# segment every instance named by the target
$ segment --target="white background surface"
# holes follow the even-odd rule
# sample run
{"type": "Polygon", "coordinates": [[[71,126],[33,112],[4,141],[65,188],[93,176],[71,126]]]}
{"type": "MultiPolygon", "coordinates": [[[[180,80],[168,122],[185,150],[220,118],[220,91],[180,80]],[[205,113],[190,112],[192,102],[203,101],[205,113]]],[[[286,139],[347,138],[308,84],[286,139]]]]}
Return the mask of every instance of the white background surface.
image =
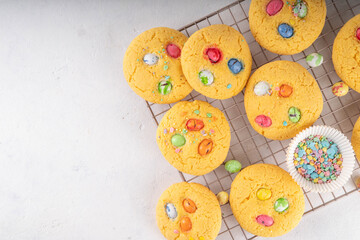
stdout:
{"type": "MultiPolygon", "coordinates": [[[[122,75],[122,58],[127,47],[133,38],[143,31],[156,26],[180,27],[232,2],[232,0],[201,0],[167,1],[163,0],[149,1],[31,1],[10,1],[0,1],[0,213],[0,239],[47,239],[77,239],[128,240],[163,239],[155,223],[155,208],[157,200],[163,190],[173,183],[181,181],[177,171],[164,160],[155,142],[155,124],[143,100],[131,91],[122,75]]],[[[280,239],[359,239],[360,193],[355,193],[311,214],[304,216],[299,226],[280,239]]]]}

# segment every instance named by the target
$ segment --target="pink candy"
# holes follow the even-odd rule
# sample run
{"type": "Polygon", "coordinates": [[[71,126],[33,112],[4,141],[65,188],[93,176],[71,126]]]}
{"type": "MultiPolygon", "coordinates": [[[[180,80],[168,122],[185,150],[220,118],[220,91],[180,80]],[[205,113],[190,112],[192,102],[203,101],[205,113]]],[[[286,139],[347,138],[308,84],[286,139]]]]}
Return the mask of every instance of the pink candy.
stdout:
{"type": "Polygon", "coordinates": [[[270,127],[272,125],[272,121],[270,117],[264,115],[260,115],[256,117],[255,120],[255,121],[259,126],[264,127],[270,127]]]}
{"type": "Polygon", "coordinates": [[[177,46],[174,44],[168,44],[166,48],[167,53],[170,57],[175,58],[176,58],[180,57],[181,53],[181,49],[177,46]]]}
{"type": "Polygon", "coordinates": [[[360,39],[360,28],[358,28],[356,32],[356,36],[359,41],[360,39]]]}
{"type": "Polygon", "coordinates": [[[272,0],[267,4],[266,9],[266,11],[268,15],[273,16],[275,15],[282,9],[283,5],[283,1],[281,0],[272,0]]]}
{"type": "Polygon", "coordinates": [[[269,227],[273,225],[274,223],[274,222],[273,218],[267,215],[260,215],[256,217],[257,224],[258,223],[266,227],[269,227]]]}

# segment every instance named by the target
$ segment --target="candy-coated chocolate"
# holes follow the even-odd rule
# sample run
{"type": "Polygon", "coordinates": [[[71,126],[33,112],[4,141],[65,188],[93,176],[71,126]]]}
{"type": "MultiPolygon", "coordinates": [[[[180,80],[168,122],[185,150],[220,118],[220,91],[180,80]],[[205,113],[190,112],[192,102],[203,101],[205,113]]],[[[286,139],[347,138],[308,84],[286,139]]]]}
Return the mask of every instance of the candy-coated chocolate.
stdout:
{"type": "Polygon", "coordinates": [[[298,17],[303,18],[307,15],[308,9],[305,3],[303,2],[298,2],[293,9],[293,11],[294,15],[298,17]]]}
{"type": "Polygon", "coordinates": [[[344,96],[348,93],[349,89],[348,85],[343,82],[339,82],[335,83],[332,87],[332,91],[334,95],[339,97],[344,96]]]}
{"type": "Polygon", "coordinates": [[[175,134],[171,137],[171,141],[172,145],[176,146],[177,147],[183,147],[181,146],[185,145],[186,141],[185,137],[183,135],[179,134],[175,134]]]}
{"type": "Polygon", "coordinates": [[[198,153],[202,156],[204,156],[208,154],[212,151],[213,145],[213,141],[210,139],[205,139],[201,141],[198,147],[198,153]]]}
{"type": "Polygon", "coordinates": [[[235,160],[230,160],[225,163],[225,169],[230,173],[235,173],[240,171],[242,167],[242,165],[239,161],[235,160]]]}
{"type": "Polygon", "coordinates": [[[176,58],[180,57],[181,53],[181,49],[176,45],[171,43],[169,44],[168,44],[166,48],[167,54],[171,57],[176,59],[176,58]]]}
{"type": "Polygon", "coordinates": [[[201,130],[204,126],[204,122],[202,120],[196,119],[190,119],[186,122],[186,126],[187,130],[192,131],[197,131],[201,130]]]}
{"type": "Polygon", "coordinates": [[[208,70],[203,70],[201,71],[200,71],[198,76],[199,76],[200,81],[205,85],[211,85],[214,81],[214,77],[212,73],[208,70]]]}
{"type": "Polygon", "coordinates": [[[222,191],[217,194],[217,198],[219,202],[220,205],[226,205],[224,204],[228,203],[229,199],[229,196],[227,192],[223,191],[222,191]]]}
{"type": "Polygon", "coordinates": [[[143,58],[144,63],[150,66],[154,65],[158,62],[159,58],[157,55],[151,53],[147,53],[149,54],[146,54],[143,58]]]}
{"type": "Polygon", "coordinates": [[[261,81],[259,82],[255,85],[254,90],[255,95],[259,96],[263,96],[267,94],[269,94],[270,96],[271,90],[270,84],[264,81],[261,81]]]}
{"type": "Polygon", "coordinates": [[[280,198],[276,200],[274,206],[274,210],[277,212],[282,213],[288,210],[289,206],[289,203],[287,199],[285,198],[280,198]]]}
{"type": "Polygon", "coordinates": [[[191,230],[192,228],[192,223],[190,218],[186,216],[184,216],[180,221],[180,227],[182,232],[187,232],[191,230]]]}
{"type": "Polygon", "coordinates": [[[293,90],[293,88],[291,86],[286,84],[282,84],[280,87],[279,94],[279,96],[286,98],[288,97],[292,94],[293,90]]]}
{"type": "Polygon", "coordinates": [[[168,217],[173,220],[177,217],[178,213],[177,215],[177,211],[174,205],[175,204],[169,203],[168,202],[165,206],[165,210],[168,217]]]}
{"type": "Polygon", "coordinates": [[[261,188],[257,190],[256,195],[258,199],[263,201],[267,200],[271,198],[272,194],[271,190],[266,188],[261,188]]]}
{"type": "Polygon", "coordinates": [[[209,59],[211,63],[218,63],[222,58],[222,52],[217,48],[211,47],[213,48],[208,48],[205,53],[206,54],[208,59],[209,59]]]}
{"type": "Polygon", "coordinates": [[[228,67],[230,71],[234,74],[237,74],[244,68],[242,62],[235,58],[231,58],[228,62],[228,67]]]}
{"type": "Polygon", "coordinates": [[[263,115],[258,115],[255,119],[255,121],[259,126],[264,127],[270,127],[272,125],[272,121],[270,117],[263,115]]]}
{"type": "Polygon", "coordinates": [[[260,215],[256,217],[257,224],[258,223],[266,227],[269,227],[273,225],[274,223],[274,222],[273,218],[267,215],[260,215]]]}
{"type": "Polygon", "coordinates": [[[266,9],[266,11],[269,16],[273,16],[277,14],[283,7],[283,1],[281,0],[272,0],[267,4],[266,9]]]}
{"type": "Polygon", "coordinates": [[[186,212],[191,213],[195,213],[195,212],[197,209],[196,205],[191,199],[187,198],[185,199],[184,199],[182,203],[183,207],[184,208],[186,212]]]}
{"type": "Polygon", "coordinates": [[[294,31],[293,27],[286,23],[283,23],[278,26],[278,31],[280,35],[284,38],[291,38],[293,36],[294,32],[294,31]]]}
{"type": "Polygon", "coordinates": [[[288,112],[289,119],[291,122],[296,123],[300,121],[301,117],[301,113],[299,109],[295,107],[291,107],[288,112]]]}
{"type": "Polygon", "coordinates": [[[316,67],[320,66],[323,62],[323,56],[321,54],[317,53],[311,53],[313,54],[309,54],[306,58],[306,61],[310,67],[316,67]]]}
{"type": "Polygon", "coordinates": [[[359,41],[360,39],[360,26],[356,31],[356,36],[359,41]]]}
{"type": "Polygon", "coordinates": [[[166,95],[170,93],[172,89],[172,85],[170,81],[166,80],[163,80],[158,83],[158,92],[163,95],[166,95]]]}

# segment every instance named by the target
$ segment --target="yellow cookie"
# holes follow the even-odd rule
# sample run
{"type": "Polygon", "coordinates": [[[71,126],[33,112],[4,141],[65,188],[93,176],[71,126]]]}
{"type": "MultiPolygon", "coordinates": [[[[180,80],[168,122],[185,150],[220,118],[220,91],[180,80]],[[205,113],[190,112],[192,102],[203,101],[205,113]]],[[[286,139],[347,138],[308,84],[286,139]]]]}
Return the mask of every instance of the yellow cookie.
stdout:
{"type": "Polygon", "coordinates": [[[360,160],[360,118],[359,118],[354,126],[352,134],[351,142],[356,155],[356,159],[357,158],[359,162],[360,160]]]}
{"type": "Polygon", "coordinates": [[[203,175],[217,168],[226,158],[230,144],[230,127],[224,115],[219,109],[212,107],[209,103],[201,101],[196,101],[190,102],[184,101],[176,104],[164,115],[157,129],[157,135],[156,139],[159,147],[166,160],[178,170],[191,175],[203,175]]]}
{"type": "Polygon", "coordinates": [[[156,214],[157,224],[160,230],[167,240],[212,240],[216,238],[221,226],[221,209],[216,197],[209,189],[198,183],[190,183],[183,182],[174,184],[164,191],[159,200],[156,209],[156,214]]]}
{"type": "Polygon", "coordinates": [[[236,95],[244,88],[249,77],[251,70],[252,60],[250,51],[245,39],[238,31],[233,28],[226,25],[213,25],[197,31],[187,41],[183,49],[183,54],[181,59],[183,71],[190,85],[198,92],[208,97],[216,99],[226,99],[236,95]]]}
{"type": "Polygon", "coordinates": [[[162,27],[158,27],[146,31],[139,35],[132,41],[125,54],[123,65],[123,69],[125,77],[133,91],[146,100],[155,103],[171,103],[179,101],[188,95],[192,90],[183,74],[181,66],[181,53],[183,46],[187,39],[185,35],[173,29],[162,27]]]}
{"type": "Polygon", "coordinates": [[[243,229],[255,235],[266,237],[273,237],[282,235],[290,231],[297,226],[301,219],[304,212],[305,205],[303,192],[301,188],[286,171],[274,165],[266,164],[256,164],[245,168],[236,177],[231,186],[230,199],[230,204],[235,217],[243,229]]]}
{"type": "Polygon", "coordinates": [[[332,57],[334,66],[336,72],[339,76],[347,85],[355,90],[355,91],[360,92],[360,27],[360,13],[347,22],[341,29],[337,35],[334,42],[333,49],[332,57]]]}
{"type": "Polygon", "coordinates": [[[321,91],[316,81],[307,70],[297,63],[286,61],[275,61],[264,65],[255,71],[251,77],[246,87],[244,98],[245,109],[250,123],[257,132],[266,137],[275,140],[281,140],[288,139],[293,137],[302,130],[312,125],[318,119],[323,108],[323,101],[321,91]]]}
{"type": "Polygon", "coordinates": [[[250,5],[249,14],[249,23],[251,32],[258,43],[263,47],[272,52],[279,54],[290,55],[298,53],[309,47],[319,36],[325,24],[326,12],[326,5],[325,0],[308,0],[304,1],[298,0],[252,0],[250,5]]]}

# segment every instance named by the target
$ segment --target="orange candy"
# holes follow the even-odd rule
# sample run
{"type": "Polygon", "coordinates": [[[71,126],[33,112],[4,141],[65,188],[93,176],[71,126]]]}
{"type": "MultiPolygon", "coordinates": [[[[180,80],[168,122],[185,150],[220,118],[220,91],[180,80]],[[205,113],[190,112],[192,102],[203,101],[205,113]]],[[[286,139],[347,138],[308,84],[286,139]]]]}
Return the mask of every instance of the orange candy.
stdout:
{"type": "Polygon", "coordinates": [[[187,198],[188,199],[184,199],[182,204],[184,209],[185,209],[186,212],[190,213],[194,213],[197,209],[196,205],[192,200],[187,198]]]}
{"type": "Polygon", "coordinates": [[[191,230],[192,228],[192,224],[190,218],[186,216],[184,216],[180,221],[180,227],[182,232],[187,232],[191,230]]]}
{"type": "Polygon", "coordinates": [[[190,119],[186,122],[186,126],[187,130],[192,131],[197,131],[201,130],[204,126],[204,122],[202,120],[194,119],[190,119]]]}
{"type": "Polygon", "coordinates": [[[214,142],[210,139],[205,139],[202,141],[201,142],[198,147],[198,153],[202,156],[204,156],[208,154],[212,151],[213,143],[214,142]]]}
{"type": "Polygon", "coordinates": [[[292,94],[293,90],[294,89],[290,86],[286,84],[282,84],[280,87],[279,94],[279,96],[286,98],[290,96],[292,94]]]}

